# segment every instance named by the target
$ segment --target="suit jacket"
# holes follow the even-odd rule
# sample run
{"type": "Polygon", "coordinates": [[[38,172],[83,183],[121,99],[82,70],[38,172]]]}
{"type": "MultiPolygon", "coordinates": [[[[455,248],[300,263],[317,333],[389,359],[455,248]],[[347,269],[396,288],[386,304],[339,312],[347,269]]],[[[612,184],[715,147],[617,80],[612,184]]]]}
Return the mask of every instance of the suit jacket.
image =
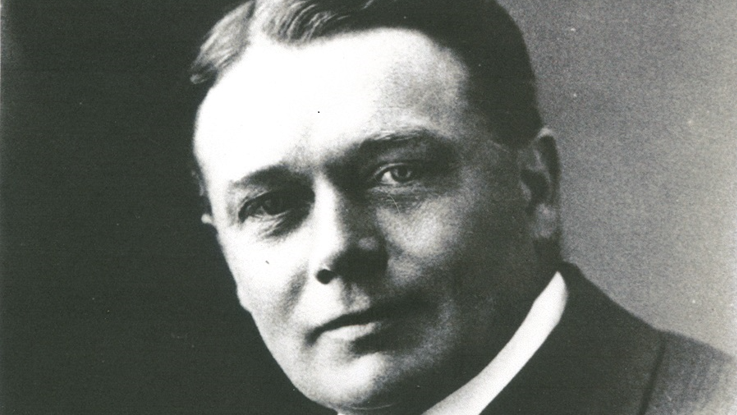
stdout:
{"type": "Polygon", "coordinates": [[[709,346],[678,335],[657,330],[632,315],[616,304],[583,277],[578,269],[565,263],[560,269],[569,291],[568,303],[560,322],[530,361],[482,413],[486,415],[517,414],[531,415],[580,414],[633,415],[737,414],[735,402],[737,395],[737,371],[731,358],[709,346]]]}

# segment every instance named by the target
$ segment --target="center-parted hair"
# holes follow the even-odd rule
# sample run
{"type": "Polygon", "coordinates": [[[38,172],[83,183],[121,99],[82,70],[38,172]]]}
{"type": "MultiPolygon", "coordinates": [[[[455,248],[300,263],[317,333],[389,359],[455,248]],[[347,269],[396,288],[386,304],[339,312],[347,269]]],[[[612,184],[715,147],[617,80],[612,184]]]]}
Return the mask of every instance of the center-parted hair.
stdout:
{"type": "Polygon", "coordinates": [[[204,90],[208,90],[243,53],[256,35],[265,35],[274,41],[290,44],[305,44],[315,39],[328,38],[342,33],[362,31],[377,28],[400,28],[417,30],[444,46],[452,50],[466,67],[470,76],[467,99],[486,115],[497,142],[515,148],[523,147],[534,138],[542,126],[537,108],[534,76],[524,41],[519,29],[505,10],[492,0],[248,0],[238,5],[215,25],[200,48],[200,52],[192,66],[190,81],[204,90]]]}

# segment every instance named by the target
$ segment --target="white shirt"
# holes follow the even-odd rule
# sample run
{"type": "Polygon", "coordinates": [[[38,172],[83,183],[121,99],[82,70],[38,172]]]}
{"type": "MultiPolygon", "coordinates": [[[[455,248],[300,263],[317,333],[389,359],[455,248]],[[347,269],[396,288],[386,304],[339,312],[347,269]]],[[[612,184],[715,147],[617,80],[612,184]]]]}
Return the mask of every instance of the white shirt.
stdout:
{"type": "Polygon", "coordinates": [[[556,273],[550,282],[535,300],[525,319],[509,341],[482,371],[467,383],[428,410],[422,415],[479,415],[517,374],[532,357],[559,322],[564,310],[567,301],[568,293],[565,283],[560,273],[556,273]]]}
{"type": "Polygon", "coordinates": [[[559,322],[564,310],[568,294],[566,285],[561,275],[557,272],[547,286],[536,299],[523,322],[509,341],[484,369],[476,376],[463,386],[424,413],[424,415],[479,415],[519,372],[539,348],[559,322]]]}

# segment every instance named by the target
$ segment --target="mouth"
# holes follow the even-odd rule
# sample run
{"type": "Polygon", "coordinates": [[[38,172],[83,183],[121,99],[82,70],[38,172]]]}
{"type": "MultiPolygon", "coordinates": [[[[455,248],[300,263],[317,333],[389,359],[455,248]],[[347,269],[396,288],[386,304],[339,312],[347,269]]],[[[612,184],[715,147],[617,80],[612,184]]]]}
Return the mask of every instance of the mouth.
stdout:
{"type": "Polygon", "coordinates": [[[400,301],[394,301],[376,305],[364,310],[344,314],[320,326],[314,331],[312,336],[315,340],[325,333],[331,337],[346,340],[351,340],[356,339],[385,331],[395,325],[399,321],[407,318],[418,313],[421,307],[420,301],[410,299],[405,299],[400,301]]]}

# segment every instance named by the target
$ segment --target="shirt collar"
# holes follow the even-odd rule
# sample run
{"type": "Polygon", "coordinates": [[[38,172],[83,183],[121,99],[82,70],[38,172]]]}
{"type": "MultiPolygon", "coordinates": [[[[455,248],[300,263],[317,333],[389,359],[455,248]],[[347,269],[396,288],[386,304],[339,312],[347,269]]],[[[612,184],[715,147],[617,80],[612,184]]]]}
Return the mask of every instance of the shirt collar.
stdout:
{"type": "Polygon", "coordinates": [[[484,369],[466,384],[425,412],[424,415],[479,415],[519,372],[532,357],[559,322],[564,310],[567,301],[568,293],[565,283],[560,273],[556,273],[549,283],[536,299],[523,322],[509,341],[484,369]]]}

